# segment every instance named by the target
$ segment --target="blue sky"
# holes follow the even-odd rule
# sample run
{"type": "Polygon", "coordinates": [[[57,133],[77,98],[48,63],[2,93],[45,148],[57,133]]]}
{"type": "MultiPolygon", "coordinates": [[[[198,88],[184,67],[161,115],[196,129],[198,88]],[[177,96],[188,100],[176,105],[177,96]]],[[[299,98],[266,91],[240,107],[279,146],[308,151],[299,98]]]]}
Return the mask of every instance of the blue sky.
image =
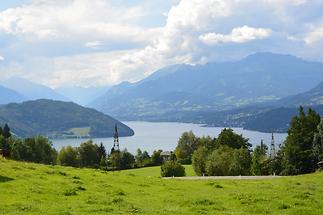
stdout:
{"type": "Polygon", "coordinates": [[[179,63],[195,64],[238,59],[253,53],[265,51],[289,54],[310,60],[323,61],[323,0],[153,0],[32,0],[2,0],[0,4],[0,64],[1,80],[15,76],[25,78],[54,87],[67,86],[96,86],[111,85],[126,81],[136,81],[167,65],[179,63]]]}

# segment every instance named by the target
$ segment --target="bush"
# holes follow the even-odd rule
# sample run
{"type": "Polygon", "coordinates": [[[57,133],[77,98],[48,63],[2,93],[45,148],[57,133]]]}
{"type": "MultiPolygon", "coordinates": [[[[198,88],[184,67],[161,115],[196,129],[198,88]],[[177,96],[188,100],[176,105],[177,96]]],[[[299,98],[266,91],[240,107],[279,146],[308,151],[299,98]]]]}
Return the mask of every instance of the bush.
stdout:
{"type": "Polygon", "coordinates": [[[175,161],[166,161],[161,167],[161,176],[164,177],[178,177],[185,176],[185,168],[179,163],[175,161]]]}

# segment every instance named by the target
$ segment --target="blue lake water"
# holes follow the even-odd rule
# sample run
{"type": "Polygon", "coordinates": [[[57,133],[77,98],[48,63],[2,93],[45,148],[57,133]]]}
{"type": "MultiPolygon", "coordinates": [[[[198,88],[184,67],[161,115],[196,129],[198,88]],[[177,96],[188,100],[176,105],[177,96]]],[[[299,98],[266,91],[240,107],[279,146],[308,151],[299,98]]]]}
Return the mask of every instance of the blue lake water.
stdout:
{"type": "MultiPolygon", "coordinates": [[[[135,130],[135,135],[130,137],[121,137],[119,140],[121,149],[127,148],[131,153],[135,153],[138,148],[146,150],[151,153],[155,150],[161,149],[164,150],[174,150],[177,144],[177,142],[182,133],[186,131],[193,131],[196,136],[204,136],[208,135],[216,138],[223,128],[219,127],[202,127],[202,125],[186,123],[153,122],[123,122],[135,130]]],[[[249,142],[254,146],[260,143],[262,138],[266,144],[269,146],[271,140],[271,133],[264,133],[255,131],[245,130],[241,128],[233,128],[236,133],[241,134],[246,138],[249,138],[249,142]]],[[[56,149],[60,149],[61,147],[69,145],[74,146],[79,146],[81,143],[86,141],[86,139],[56,139],[51,141],[56,149]]],[[[98,144],[102,142],[108,151],[113,147],[113,138],[92,138],[93,142],[98,144]]],[[[283,133],[274,133],[275,141],[277,146],[285,140],[287,134],[283,133]]]]}

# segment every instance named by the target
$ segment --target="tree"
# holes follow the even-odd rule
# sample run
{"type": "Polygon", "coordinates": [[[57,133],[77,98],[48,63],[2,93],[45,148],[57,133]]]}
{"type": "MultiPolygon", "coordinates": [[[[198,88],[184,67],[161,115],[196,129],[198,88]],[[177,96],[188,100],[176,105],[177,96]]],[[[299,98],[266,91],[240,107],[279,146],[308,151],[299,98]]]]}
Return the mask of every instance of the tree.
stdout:
{"type": "Polygon", "coordinates": [[[116,170],[121,169],[121,152],[118,150],[114,150],[113,153],[110,154],[109,159],[110,164],[112,168],[116,170]]]}
{"type": "Polygon", "coordinates": [[[141,149],[138,148],[137,150],[137,154],[135,156],[136,163],[139,165],[137,166],[141,166],[142,162],[143,162],[142,157],[142,153],[141,149]]]}
{"type": "Polygon", "coordinates": [[[161,154],[162,150],[157,150],[159,151],[154,151],[151,157],[151,165],[156,166],[161,165],[163,162],[163,157],[162,159],[161,154]]]}
{"type": "Polygon", "coordinates": [[[164,177],[178,177],[185,176],[185,169],[179,162],[175,161],[166,161],[161,167],[161,176],[164,177]]]}
{"type": "Polygon", "coordinates": [[[135,158],[131,153],[126,150],[128,149],[126,149],[121,152],[120,168],[123,169],[130,169],[134,167],[135,162],[135,158]]]}
{"type": "Polygon", "coordinates": [[[140,149],[137,149],[137,153],[135,157],[137,167],[142,167],[147,166],[151,163],[150,161],[150,157],[147,151],[142,152],[140,149]]]}
{"type": "Polygon", "coordinates": [[[250,175],[251,157],[249,149],[243,148],[237,149],[226,146],[221,146],[216,149],[206,158],[206,162],[205,167],[207,175],[212,176],[218,176],[239,175],[250,175]]]}
{"type": "Polygon", "coordinates": [[[197,149],[198,143],[198,138],[194,135],[192,131],[188,132],[184,132],[180,138],[178,142],[178,144],[175,150],[175,154],[179,162],[187,164],[191,163],[191,159],[193,152],[197,149]]]}
{"type": "Polygon", "coordinates": [[[222,130],[222,131],[219,135],[216,141],[217,147],[224,146],[226,146],[237,149],[241,148],[245,148],[248,149],[252,146],[249,142],[249,139],[245,138],[241,135],[236,134],[233,130],[229,128],[229,129],[226,128],[222,130]]]}
{"type": "Polygon", "coordinates": [[[323,118],[322,118],[320,123],[317,128],[317,131],[314,136],[313,145],[313,158],[315,159],[314,163],[315,162],[323,161],[323,118]]]}
{"type": "Polygon", "coordinates": [[[3,136],[7,139],[11,136],[11,134],[9,126],[6,124],[5,125],[2,132],[3,132],[3,136]]]}
{"type": "Polygon", "coordinates": [[[101,142],[97,150],[98,156],[100,159],[100,164],[101,166],[105,166],[106,162],[107,155],[106,150],[103,144],[101,142]],[[102,164],[104,165],[101,165],[102,164]]]}
{"type": "Polygon", "coordinates": [[[80,158],[81,166],[87,167],[91,167],[98,166],[100,162],[100,158],[98,153],[98,149],[99,147],[91,141],[87,141],[87,142],[82,143],[79,148],[79,152],[80,158]]]}
{"type": "Polygon", "coordinates": [[[57,152],[47,138],[40,136],[37,137],[24,139],[23,141],[16,139],[10,138],[9,141],[11,141],[11,157],[16,160],[20,160],[33,162],[47,164],[55,164],[57,159],[57,152]]]}
{"type": "Polygon", "coordinates": [[[267,152],[268,148],[262,141],[261,144],[256,146],[256,147],[253,152],[252,157],[252,162],[251,171],[253,175],[261,175],[265,174],[264,168],[265,170],[265,165],[264,165],[267,159],[267,152]]]}
{"type": "Polygon", "coordinates": [[[224,176],[231,175],[230,168],[232,164],[233,160],[233,151],[234,149],[227,146],[222,146],[212,152],[207,158],[206,163],[206,171],[207,175],[212,176],[224,176]]]}
{"type": "Polygon", "coordinates": [[[3,130],[1,126],[0,127],[0,136],[4,135],[3,134],[3,130]]]}
{"type": "Polygon", "coordinates": [[[213,138],[209,136],[205,136],[198,138],[198,144],[197,142],[198,148],[200,147],[204,147],[208,150],[212,150],[216,148],[216,138],[213,138]]]}
{"type": "Polygon", "coordinates": [[[4,137],[5,136],[0,135],[0,149],[8,151],[10,151],[10,145],[8,141],[9,140],[4,137]]]}
{"type": "Polygon", "coordinates": [[[313,152],[313,145],[314,135],[319,124],[321,120],[319,115],[313,110],[309,107],[307,115],[302,107],[300,107],[298,116],[293,117],[290,126],[288,130],[288,135],[283,148],[284,156],[284,167],[283,174],[300,174],[309,173],[315,171],[316,166],[316,162],[315,155],[313,152]]]}
{"type": "Polygon", "coordinates": [[[0,135],[0,148],[2,156],[6,157],[10,157],[11,153],[11,143],[12,141],[10,140],[14,138],[12,138],[6,139],[4,136],[0,135]]]}
{"type": "Polygon", "coordinates": [[[199,147],[193,154],[192,159],[192,163],[195,173],[200,176],[206,174],[206,159],[208,155],[209,152],[207,148],[203,146],[201,147],[199,147]]]}
{"type": "Polygon", "coordinates": [[[62,147],[58,155],[58,163],[63,166],[68,166],[79,167],[80,163],[79,154],[77,148],[76,148],[69,146],[65,146],[67,147],[62,147]]]}
{"type": "Polygon", "coordinates": [[[235,149],[233,152],[233,160],[230,166],[230,174],[235,175],[250,175],[251,170],[251,155],[249,150],[245,148],[241,148],[239,149],[235,149]]]}

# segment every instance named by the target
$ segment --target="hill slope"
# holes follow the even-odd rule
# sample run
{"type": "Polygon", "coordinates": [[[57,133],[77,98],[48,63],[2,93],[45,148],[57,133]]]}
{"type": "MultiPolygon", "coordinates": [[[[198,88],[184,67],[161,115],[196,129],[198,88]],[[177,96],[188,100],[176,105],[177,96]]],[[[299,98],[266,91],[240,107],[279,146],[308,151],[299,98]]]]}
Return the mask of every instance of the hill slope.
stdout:
{"type": "Polygon", "coordinates": [[[107,172],[91,169],[84,169],[56,166],[49,166],[11,161],[0,158],[0,209],[1,213],[8,215],[25,214],[150,214],[177,214],[181,215],[196,214],[299,214],[315,215],[323,213],[322,203],[323,197],[322,173],[265,180],[195,180],[166,180],[159,178],[160,167],[147,168],[114,172],[107,172]]]}
{"type": "Polygon", "coordinates": [[[114,132],[114,127],[117,123],[120,136],[132,136],[134,133],[129,127],[109,116],[89,108],[85,108],[74,103],[49,100],[41,99],[43,100],[30,101],[19,104],[14,103],[3,106],[0,107],[0,124],[8,123],[14,133],[19,136],[25,137],[39,135],[43,135],[51,137],[67,137],[76,136],[99,137],[112,137],[114,132]]]}
{"type": "Polygon", "coordinates": [[[284,98],[278,101],[276,105],[285,106],[297,106],[301,105],[305,106],[322,105],[323,103],[323,82],[322,82],[314,88],[306,92],[291,96],[284,98]]]}
{"type": "Polygon", "coordinates": [[[122,119],[132,120],[141,119],[145,120],[153,117],[159,120],[163,120],[169,118],[168,113],[186,111],[214,111],[227,110],[268,101],[274,101],[280,98],[295,94],[309,90],[323,80],[323,63],[308,62],[292,56],[267,53],[258,53],[236,62],[214,63],[193,66],[187,65],[176,65],[168,67],[154,73],[145,79],[136,83],[123,83],[110,89],[105,95],[99,98],[91,104],[91,106],[105,113],[112,114],[122,119]]]}
{"type": "Polygon", "coordinates": [[[22,95],[15,91],[8,88],[7,88],[0,86],[0,104],[6,104],[14,102],[21,102],[25,100],[27,99],[22,95]]]}

